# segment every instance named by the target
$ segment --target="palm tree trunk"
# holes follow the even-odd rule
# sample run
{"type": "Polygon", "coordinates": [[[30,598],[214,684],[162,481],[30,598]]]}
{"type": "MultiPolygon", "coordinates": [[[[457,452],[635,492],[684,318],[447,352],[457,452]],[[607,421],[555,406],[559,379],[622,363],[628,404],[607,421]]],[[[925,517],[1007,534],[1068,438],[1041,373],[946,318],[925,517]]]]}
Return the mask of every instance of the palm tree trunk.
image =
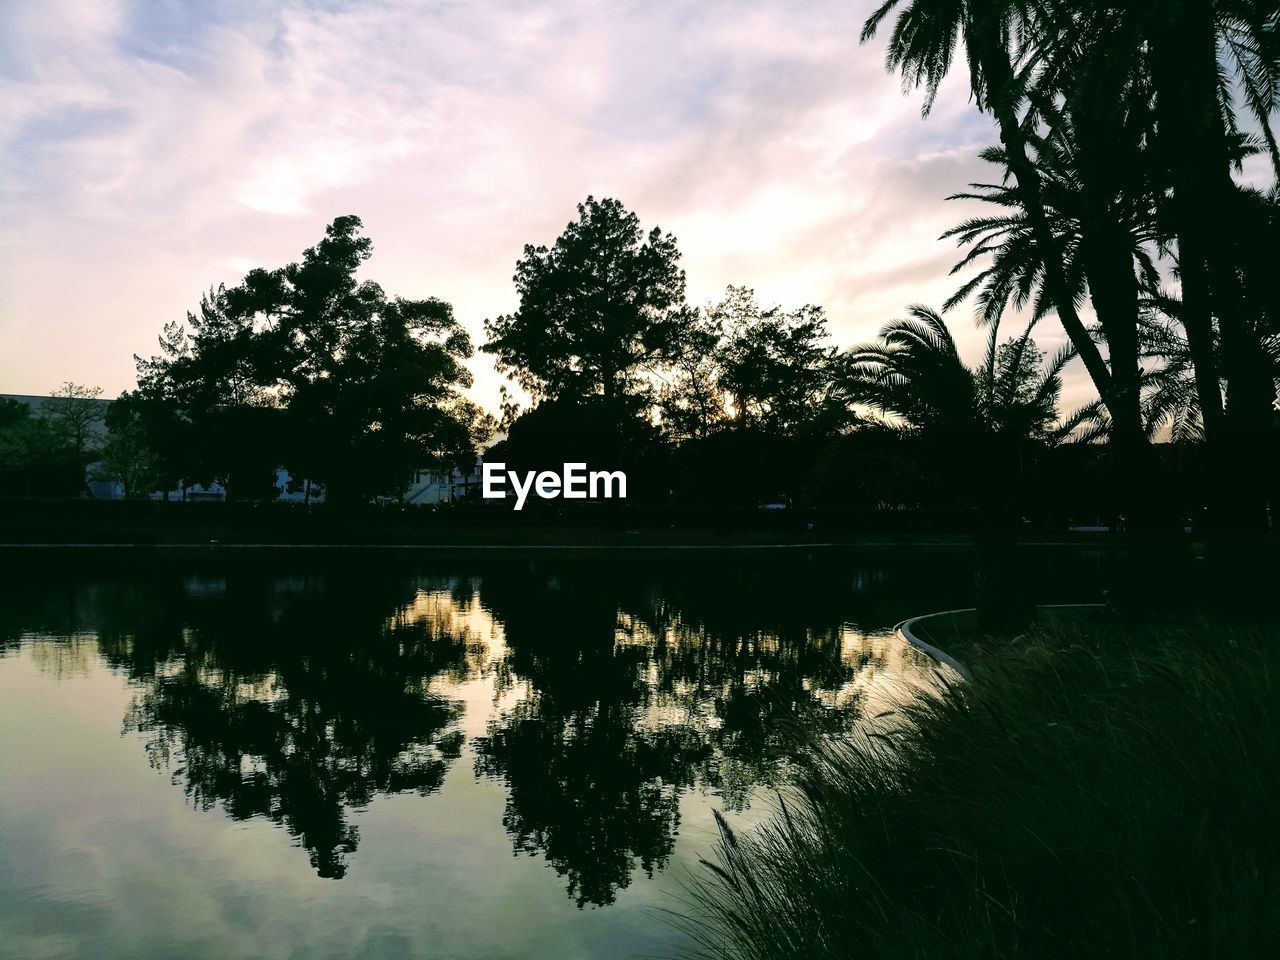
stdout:
{"type": "Polygon", "coordinates": [[[1107,343],[1113,395],[1108,405],[1112,426],[1110,439],[1119,507],[1126,516],[1128,529],[1147,530],[1158,521],[1151,509],[1149,491],[1145,483],[1149,446],[1142,418],[1138,337],[1138,286],[1127,236],[1118,234],[1113,224],[1097,221],[1090,223],[1087,216],[1081,246],[1091,298],[1107,343]]]}
{"type": "Polygon", "coordinates": [[[1038,171],[1030,158],[1017,114],[1013,91],[1013,69],[1001,38],[993,32],[991,23],[984,19],[972,21],[965,32],[969,57],[980,64],[987,86],[987,105],[996,119],[1009,168],[1014,175],[1037,247],[1042,251],[1046,290],[1064,329],[1082,360],[1099,395],[1110,411],[1116,400],[1110,371],[1080,317],[1059,257],[1054,252],[1058,245],[1049,224],[1042,196],[1042,184],[1038,171]]]}
{"type": "Polygon", "coordinates": [[[1217,115],[1216,91],[1216,45],[1213,40],[1213,23],[1208,4],[1188,4],[1175,1],[1168,4],[1162,30],[1153,31],[1151,60],[1160,144],[1174,184],[1169,210],[1171,223],[1178,240],[1178,264],[1182,298],[1182,320],[1194,366],[1196,387],[1207,439],[1212,442],[1218,438],[1224,415],[1214,343],[1210,286],[1209,245],[1212,241],[1203,228],[1207,213],[1212,220],[1212,207],[1204,209],[1208,197],[1200,182],[1207,172],[1213,180],[1213,150],[1208,141],[1215,135],[1213,117],[1217,115]],[[1213,71],[1208,78],[1195,76],[1205,59],[1196,48],[1204,45],[1203,27],[1198,32],[1190,21],[1196,15],[1187,7],[1203,5],[1208,15],[1208,53],[1213,71]],[[1207,82],[1212,103],[1206,108],[1204,91],[1207,82]]]}
{"type": "MultiPolygon", "coordinates": [[[[1110,368],[1080,319],[1045,208],[1039,171],[1030,159],[1016,108],[1012,67],[1004,44],[987,29],[976,33],[973,24],[968,32],[971,57],[978,56],[987,84],[987,101],[999,127],[1008,165],[1017,183],[1027,218],[1043,261],[1046,290],[1063,327],[1080,356],[1113,422],[1113,476],[1127,529],[1144,534],[1151,533],[1145,493],[1151,467],[1151,450],[1143,428],[1137,331],[1138,314],[1137,287],[1128,237],[1115,238],[1115,227],[1105,210],[1100,211],[1103,229],[1095,222],[1086,268],[1090,291],[1108,344],[1110,368]]],[[[1120,566],[1124,571],[1113,585],[1112,598],[1121,608],[1144,602],[1150,595],[1145,577],[1165,568],[1152,555],[1162,552],[1158,541],[1141,535],[1128,545],[1136,553],[1120,566]]]]}
{"type": "Polygon", "coordinates": [[[1108,404],[1112,427],[1110,438],[1111,470],[1119,512],[1126,516],[1125,529],[1149,534],[1159,525],[1159,509],[1153,509],[1148,481],[1151,451],[1144,425],[1141,400],[1141,375],[1138,336],[1140,288],[1134,264],[1133,239],[1128,226],[1115,212],[1124,208],[1128,192],[1135,188],[1124,169],[1141,159],[1129,151],[1117,156],[1117,145],[1128,142],[1121,110],[1097,110],[1097,104],[1115,102],[1123,97],[1123,85],[1103,63],[1088,63],[1081,76],[1080,102],[1073,105],[1076,172],[1080,182],[1082,207],[1079,253],[1094,308],[1106,342],[1113,395],[1108,404]]]}
{"type": "Polygon", "coordinates": [[[1173,192],[1169,208],[1171,226],[1177,239],[1184,325],[1193,362],[1207,440],[1219,465],[1216,489],[1211,491],[1216,527],[1237,533],[1264,528],[1266,493],[1253,461],[1270,420],[1271,391],[1261,344],[1247,322],[1239,291],[1232,245],[1223,232],[1230,229],[1229,214],[1238,191],[1231,176],[1232,154],[1218,99],[1217,37],[1212,4],[1197,0],[1175,0],[1162,7],[1161,28],[1152,32],[1152,73],[1157,93],[1157,113],[1163,159],[1171,175],[1173,192]],[[1222,353],[1215,351],[1212,320],[1217,319],[1222,353]],[[1219,379],[1227,380],[1227,401],[1224,408],[1219,379]]]}
{"type": "MultiPolygon", "coordinates": [[[[1120,611],[1143,609],[1183,575],[1191,558],[1180,518],[1170,502],[1161,503],[1162,484],[1151,482],[1155,469],[1155,453],[1144,429],[1140,395],[1141,377],[1137,331],[1139,293],[1129,238],[1100,208],[1086,215],[1082,245],[1091,297],[1107,342],[1115,395],[1109,444],[1110,472],[1118,513],[1124,516],[1124,539],[1109,578],[1108,602],[1120,611]]],[[[1086,211],[1092,205],[1086,195],[1086,211]]]]}
{"type": "MultiPolygon", "coordinates": [[[[1043,201],[1041,176],[1030,158],[1015,107],[1012,88],[1013,71],[1003,44],[972,28],[965,35],[970,38],[970,55],[979,57],[987,84],[987,100],[999,127],[1008,165],[1016,180],[1037,246],[1042,252],[1046,289],[1067,335],[1078,352],[1112,420],[1114,449],[1117,456],[1115,475],[1122,511],[1141,528],[1146,526],[1145,492],[1150,450],[1142,423],[1137,335],[1137,290],[1128,240],[1097,239],[1088,283],[1108,342],[1110,368],[1080,318],[1065,275],[1043,201]]],[[[1104,239],[1114,230],[1109,224],[1104,239]]]]}
{"type": "Polygon", "coordinates": [[[1145,180],[1134,173],[1143,167],[1138,127],[1133,126],[1131,66],[1117,63],[1117,58],[1095,51],[1076,64],[1074,86],[1064,110],[1071,118],[1064,128],[1074,149],[1074,172],[1080,184],[1081,215],[1079,253],[1094,308],[1106,342],[1113,394],[1108,406],[1112,427],[1109,445],[1118,504],[1129,530],[1151,533],[1160,525],[1159,511],[1151,501],[1149,477],[1151,451],[1143,421],[1139,346],[1140,284],[1135,263],[1131,216],[1148,190],[1145,180]]]}

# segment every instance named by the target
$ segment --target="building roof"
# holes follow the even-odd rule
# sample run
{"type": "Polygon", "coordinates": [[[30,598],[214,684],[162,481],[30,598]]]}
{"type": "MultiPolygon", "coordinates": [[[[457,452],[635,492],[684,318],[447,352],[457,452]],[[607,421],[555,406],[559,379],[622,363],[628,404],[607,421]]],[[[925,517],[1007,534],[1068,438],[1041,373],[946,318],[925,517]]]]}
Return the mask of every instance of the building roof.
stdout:
{"type": "MultiPolygon", "coordinates": [[[[0,399],[12,400],[26,404],[36,416],[40,414],[44,406],[52,397],[45,395],[34,395],[0,394],[0,399]]],[[[96,438],[100,439],[106,436],[107,431],[104,423],[100,421],[93,425],[92,432],[96,438]]],[[[97,401],[103,404],[104,408],[115,401],[108,399],[101,399],[97,401]]]]}

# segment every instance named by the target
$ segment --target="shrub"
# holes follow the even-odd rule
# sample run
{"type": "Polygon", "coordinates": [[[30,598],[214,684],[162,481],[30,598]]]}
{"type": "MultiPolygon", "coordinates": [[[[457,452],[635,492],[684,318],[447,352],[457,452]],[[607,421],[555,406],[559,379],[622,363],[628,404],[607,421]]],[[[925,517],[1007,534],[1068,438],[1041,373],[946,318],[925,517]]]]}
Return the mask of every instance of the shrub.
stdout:
{"type": "Polygon", "coordinates": [[[780,798],[775,818],[751,833],[735,834],[724,821],[714,861],[692,882],[690,907],[681,915],[695,956],[720,958],[1219,957],[1268,956],[1280,940],[1280,640],[1273,628],[1216,629],[1204,622],[1192,628],[1126,630],[1089,627],[1066,636],[1043,632],[970,661],[973,680],[915,700],[900,712],[893,730],[864,730],[857,738],[813,744],[794,795],[780,798]]]}

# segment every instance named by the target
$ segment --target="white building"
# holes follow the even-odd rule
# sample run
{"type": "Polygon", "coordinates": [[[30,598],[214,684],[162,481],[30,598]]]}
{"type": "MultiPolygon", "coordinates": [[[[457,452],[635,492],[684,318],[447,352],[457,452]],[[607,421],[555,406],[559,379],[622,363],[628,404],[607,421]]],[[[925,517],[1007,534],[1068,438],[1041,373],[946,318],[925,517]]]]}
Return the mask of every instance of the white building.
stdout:
{"type": "Polygon", "coordinates": [[[456,467],[447,473],[443,471],[421,470],[415,471],[413,481],[402,498],[404,503],[412,505],[435,505],[453,502],[465,498],[471,491],[479,489],[481,482],[481,458],[477,457],[471,473],[464,473],[456,467]]]}

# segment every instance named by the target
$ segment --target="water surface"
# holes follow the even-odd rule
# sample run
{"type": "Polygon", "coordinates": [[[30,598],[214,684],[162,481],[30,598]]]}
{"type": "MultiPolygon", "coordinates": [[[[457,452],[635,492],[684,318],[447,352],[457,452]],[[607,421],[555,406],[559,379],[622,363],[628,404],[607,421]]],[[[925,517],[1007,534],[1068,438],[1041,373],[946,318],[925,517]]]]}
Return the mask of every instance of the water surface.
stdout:
{"type": "MultiPolygon", "coordinates": [[[[436,559],[405,554],[142,556],[102,552],[10,555],[12,573],[0,586],[0,957],[184,958],[613,957],[671,955],[679,941],[662,911],[678,907],[683,883],[714,840],[713,810],[742,826],[765,814],[804,737],[845,731],[929,673],[929,663],[894,641],[889,628],[905,616],[967,604],[973,575],[967,553],[739,552],[436,559]]],[[[1078,586],[1042,599],[1088,599],[1095,559],[1072,553],[1044,576],[1078,586]]]]}

